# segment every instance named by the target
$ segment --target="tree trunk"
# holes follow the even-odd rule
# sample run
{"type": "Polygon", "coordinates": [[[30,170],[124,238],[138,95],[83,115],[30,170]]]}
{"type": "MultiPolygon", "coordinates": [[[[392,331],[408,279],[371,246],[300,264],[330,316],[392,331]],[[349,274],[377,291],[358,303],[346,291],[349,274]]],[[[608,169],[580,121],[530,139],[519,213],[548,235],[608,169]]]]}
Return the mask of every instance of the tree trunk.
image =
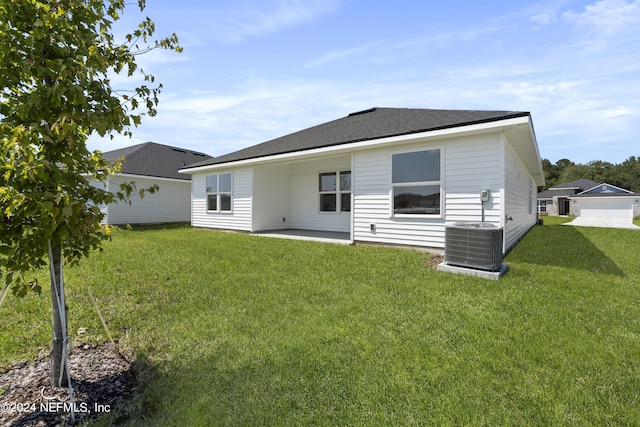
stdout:
{"type": "Polygon", "coordinates": [[[64,296],[64,285],[62,279],[62,248],[60,244],[51,243],[49,257],[51,280],[51,294],[53,318],[53,339],[51,353],[51,382],[53,387],[68,387],[67,362],[66,342],[67,332],[66,322],[67,314],[67,309],[64,296]]]}

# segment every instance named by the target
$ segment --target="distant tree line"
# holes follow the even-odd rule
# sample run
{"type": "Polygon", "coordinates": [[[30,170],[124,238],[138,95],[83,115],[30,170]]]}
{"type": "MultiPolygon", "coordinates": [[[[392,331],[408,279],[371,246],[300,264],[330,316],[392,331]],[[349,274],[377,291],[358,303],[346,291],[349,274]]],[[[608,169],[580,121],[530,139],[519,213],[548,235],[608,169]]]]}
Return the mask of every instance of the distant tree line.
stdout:
{"type": "Polygon", "coordinates": [[[542,159],[542,164],[545,177],[545,185],[542,189],[547,189],[559,184],[579,179],[588,179],[600,183],[606,183],[638,193],[640,193],[640,157],[632,156],[620,164],[613,164],[609,162],[597,160],[584,164],[577,164],[568,159],[560,159],[554,165],[547,159],[542,159]]]}

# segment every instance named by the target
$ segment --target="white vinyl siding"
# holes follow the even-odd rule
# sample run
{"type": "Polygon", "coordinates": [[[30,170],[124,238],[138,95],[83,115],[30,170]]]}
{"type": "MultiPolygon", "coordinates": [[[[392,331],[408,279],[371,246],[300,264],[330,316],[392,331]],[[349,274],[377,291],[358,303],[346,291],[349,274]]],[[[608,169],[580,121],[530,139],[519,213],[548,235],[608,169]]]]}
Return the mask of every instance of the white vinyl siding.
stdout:
{"type": "Polygon", "coordinates": [[[386,149],[375,150],[356,153],[354,157],[354,167],[352,183],[353,201],[352,207],[354,224],[353,236],[354,240],[391,243],[394,237],[388,226],[391,224],[390,217],[391,206],[390,201],[390,183],[391,165],[389,159],[390,154],[386,149]],[[371,225],[375,226],[377,230],[371,230],[371,225]]]}
{"type": "Polygon", "coordinates": [[[145,192],[143,199],[135,191],[131,196],[131,205],[124,202],[112,203],[106,208],[107,214],[106,220],[110,224],[132,224],[178,222],[189,222],[191,215],[189,207],[191,182],[184,180],[175,180],[136,176],[110,176],[108,184],[108,188],[113,192],[119,191],[121,183],[134,181],[138,190],[148,188],[155,184],[159,185],[159,190],[153,194],[145,192]]]}
{"type": "Polygon", "coordinates": [[[291,173],[290,228],[297,229],[349,232],[351,212],[321,212],[319,204],[318,179],[320,173],[331,171],[345,171],[351,169],[351,156],[336,157],[297,163],[292,166],[291,173]]]}
{"type": "MultiPolygon", "coordinates": [[[[90,185],[96,188],[109,191],[109,185],[108,181],[103,182],[92,179],[88,179],[90,185]]],[[[104,216],[101,222],[103,224],[108,224],[108,212],[109,208],[106,204],[102,204],[98,206],[101,212],[104,216]]],[[[92,203],[88,204],[92,206],[92,203]]]]}
{"type": "Polygon", "coordinates": [[[445,224],[460,221],[482,221],[482,205],[479,198],[480,190],[488,189],[492,192],[490,202],[485,203],[485,220],[501,226],[500,219],[501,200],[500,196],[501,182],[499,136],[494,134],[477,136],[431,143],[363,151],[355,154],[354,180],[353,184],[354,198],[354,240],[384,243],[444,248],[444,238],[445,224]],[[424,217],[418,218],[396,217],[392,216],[391,183],[391,155],[395,152],[440,149],[442,158],[441,187],[443,204],[442,209],[442,218],[434,218],[424,217]]]}
{"type": "Polygon", "coordinates": [[[200,173],[192,175],[192,191],[191,202],[193,214],[192,215],[192,225],[196,227],[201,227],[227,229],[234,230],[251,231],[251,204],[252,182],[253,173],[251,168],[240,168],[242,169],[216,171],[215,173],[220,174],[233,172],[232,186],[232,206],[230,212],[213,212],[207,211],[206,181],[206,176],[213,173],[200,173]]]}
{"type": "Polygon", "coordinates": [[[504,225],[505,231],[504,247],[508,250],[535,224],[537,216],[535,210],[531,208],[536,204],[536,192],[530,190],[534,184],[531,177],[524,166],[522,162],[516,155],[508,140],[504,137],[505,151],[505,219],[504,225]]]}
{"type": "MultiPolygon", "coordinates": [[[[392,149],[388,148],[375,149],[355,153],[352,187],[354,224],[353,240],[360,241],[417,246],[438,247],[444,247],[444,219],[436,216],[427,217],[423,216],[393,216],[393,207],[391,175],[391,164],[392,154],[400,152],[440,149],[440,156],[446,156],[445,151],[440,144],[416,144],[401,146],[392,149]]],[[[445,177],[444,167],[441,171],[443,177],[445,177]]]]}
{"type": "Polygon", "coordinates": [[[291,169],[290,165],[277,165],[275,166],[262,166],[254,168],[253,203],[253,220],[252,231],[274,230],[281,229],[288,229],[290,222],[290,181],[291,169]]]}
{"type": "Polygon", "coordinates": [[[480,191],[486,189],[490,190],[490,201],[484,203],[485,221],[490,222],[498,227],[502,226],[501,219],[501,210],[502,166],[499,136],[495,134],[472,137],[450,141],[447,146],[446,167],[446,197],[445,202],[447,223],[464,222],[478,222],[482,220],[482,204],[480,200],[480,191]]]}
{"type": "MultiPolygon", "coordinates": [[[[252,231],[291,229],[350,232],[352,240],[389,244],[444,248],[445,226],[457,222],[480,222],[483,218],[483,205],[480,200],[480,190],[489,190],[490,198],[484,205],[484,220],[505,229],[505,248],[509,249],[536,221],[535,183],[524,165],[532,159],[521,160],[504,133],[495,132],[438,139],[414,137],[411,143],[398,140],[372,145],[354,144],[350,152],[348,146],[341,147],[340,153],[320,153],[276,161],[269,159],[256,161],[256,166],[239,166],[235,168],[220,166],[193,175],[192,204],[193,226],[252,231]],[[394,215],[393,203],[392,158],[394,153],[440,150],[440,174],[441,204],[440,215],[394,215]],[[351,212],[323,212],[320,208],[319,173],[352,171],[351,194],[351,212]],[[233,172],[233,213],[210,213],[206,212],[205,175],[233,172]],[[514,221],[505,221],[508,215],[514,221]]],[[[519,142],[519,133],[512,131],[513,136],[519,142]]]]}

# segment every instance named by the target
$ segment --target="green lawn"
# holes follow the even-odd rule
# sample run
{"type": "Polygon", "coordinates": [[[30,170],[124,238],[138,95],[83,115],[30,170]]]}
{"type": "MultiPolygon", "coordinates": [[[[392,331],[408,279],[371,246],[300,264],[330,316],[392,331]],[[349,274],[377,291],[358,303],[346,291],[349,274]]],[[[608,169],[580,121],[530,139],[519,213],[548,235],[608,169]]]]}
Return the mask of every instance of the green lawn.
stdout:
{"type": "MultiPolygon", "coordinates": [[[[535,226],[505,259],[511,269],[500,282],[436,272],[425,264],[426,253],[403,249],[365,246],[347,246],[287,240],[178,227],[118,231],[103,252],[67,273],[71,330],[88,329],[82,340],[105,341],[106,336],[86,290],[90,286],[113,335],[122,345],[136,350],[145,390],[132,424],[139,425],[352,425],[637,425],[640,420],[640,231],[569,227],[550,219],[544,226],[535,226]]],[[[0,311],[4,321],[0,333],[0,365],[34,355],[51,340],[49,299],[44,295],[20,300],[10,297],[0,311]]]]}

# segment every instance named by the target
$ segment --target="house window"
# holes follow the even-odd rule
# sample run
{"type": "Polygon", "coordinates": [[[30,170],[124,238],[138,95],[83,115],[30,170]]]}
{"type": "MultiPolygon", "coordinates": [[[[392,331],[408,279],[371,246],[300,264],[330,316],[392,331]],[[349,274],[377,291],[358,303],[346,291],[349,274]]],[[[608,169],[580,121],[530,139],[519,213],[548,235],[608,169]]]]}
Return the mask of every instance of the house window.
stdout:
{"type": "Polygon", "coordinates": [[[393,214],[403,214],[440,215],[441,211],[441,155],[439,149],[392,154],[392,176],[393,214]]]}
{"type": "Polygon", "coordinates": [[[537,201],[538,207],[538,213],[546,213],[547,211],[547,200],[539,200],[537,201]]]}
{"type": "Polygon", "coordinates": [[[319,190],[320,212],[351,212],[351,171],[341,171],[339,172],[319,173],[319,190]]]}
{"type": "Polygon", "coordinates": [[[232,204],[232,173],[222,173],[224,174],[208,175],[206,179],[207,210],[215,212],[230,212],[232,204]]]}

